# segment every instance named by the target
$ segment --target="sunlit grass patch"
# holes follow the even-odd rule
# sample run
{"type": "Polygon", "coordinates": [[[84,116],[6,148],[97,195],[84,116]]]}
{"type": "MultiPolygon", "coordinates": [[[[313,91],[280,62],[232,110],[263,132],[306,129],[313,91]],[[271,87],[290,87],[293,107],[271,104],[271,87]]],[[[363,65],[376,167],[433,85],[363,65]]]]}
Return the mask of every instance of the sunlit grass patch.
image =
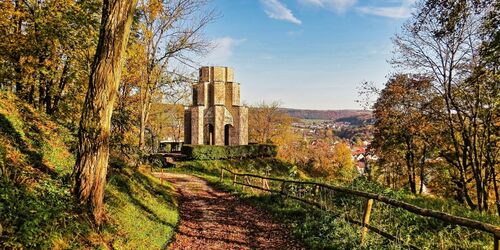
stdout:
{"type": "Polygon", "coordinates": [[[178,219],[177,204],[173,196],[174,189],[165,182],[162,185],[157,178],[153,178],[142,170],[121,169],[110,176],[107,188],[106,205],[107,211],[110,221],[106,229],[106,233],[112,234],[118,236],[110,243],[114,248],[121,249],[158,249],[164,247],[170,241],[174,234],[178,219]]]}

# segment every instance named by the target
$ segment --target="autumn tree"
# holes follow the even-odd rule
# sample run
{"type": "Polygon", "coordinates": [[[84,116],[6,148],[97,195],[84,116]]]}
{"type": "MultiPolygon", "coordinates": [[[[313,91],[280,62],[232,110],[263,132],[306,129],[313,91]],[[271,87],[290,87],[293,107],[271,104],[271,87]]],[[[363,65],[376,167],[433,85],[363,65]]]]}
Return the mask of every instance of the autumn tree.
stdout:
{"type": "Polygon", "coordinates": [[[492,182],[497,210],[498,215],[500,216],[500,193],[498,181],[500,169],[499,163],[500,157],[500,119],[499,115],[500,103],[499,85],[500,81],[500,61],[498,60],[500,52],[500,1],[496,0],[486,6],[486,13],[482,23],[481,32],[482,43],[480,49],[480,55],[479,66],[477,66],[471,79],[474,82],[480,81],[484,83],[481,84],[486,91],[475,91],[483,93],[483,105],[490,108],[483,110],[481,117],[485,128],[486,139],[485,161],[489,163],[492,182]]]}
{"type": "Polygon", "coordinates": [[[358,175],[355,168],[354,161],[352,156],[351,149],[347,143],[343,141],[337,141],[333,143],[332,141],[322,139],[318,139],[311,142],[307,147],[308,148],[307,155],[307,161],[302,167],[314,177],[319,177],[340,182],[350,182],[358,175]]]}
{"type": "Polygon", "coordinates": [[[262,102],[249,108],[249,141],[260,143],[271,143],[276,141],[290,129],[291,129],[292,118],[281,109],[281,104],[277,100],[270,103],[262,102]]]}
{"type": "Polygon", "coordinates": [[[158,98],[161,93],[162,88],[171,83],[175,77],[172,71],[175,64],[180,65],[186,64],[191,66],[192,60],[186,55],[191,54],[203,54],[209,47],[208,41],[204,39],[202,33],[204,29],[214,18],[214,12],[207,7],[208,0],[175,0],[171,1],[161,0],[140,0],[138,7],[138,23],[134,35],[138,38],[137,41],[141,46],[144,60],[142,66],[137,73],[141,75],[139,82],[139,103],[140,107],[139,122],[139,148],[143,150],[144,146],[145,132],[150,113],[150,109],[154,98],[158,98]]]}
{"type": "Polygon", "coordinates": [[[357,175],[355,166],[350,147],[344,142],[339,142],[334,145],[332,150],[333,152],[332,162],[333,166],[333,170],[330,176],[338,179],[345,182],[352,181],[357,175]]]}
{"type": "Polygon", "coordinates": [[[109,154],[109,145],[111,118],[121,76],[123,56],[127,43],[136,3],[136,0],[104,0],[103,5],[99,40],[91,70],[88,89],[83,108],[79,132],[79,145],[74,173],[76,182],[75,189],[75,195],[80,202],[87,207],[97,225],[102,224],[104,209],[103,202],[109,154]]]}
{"type": "Polygon", "coordinates": [[[478,73],[481,59],[480,50],[482,42],[481,33],[481,28],[487,14],[492,8],[491,1],[478,5],[478,1],[466,0],[454,1],[438,0],[427,0],[418,5],[418,10],[411,20],[403,26],[403,31],[394,38],[395,50],[394,65],[400,68],[419,73],[425,74],[431,78],[432,88],[442,101],[443,108],[435,110],[436,118],[442,125],[444,129],[441,134],[446,142],[439,152],[452,168],[452,172],[459,194],[460,200],[464,201],[472,208],[477,208],[481,211],[488,210],[489,192],[492,182],[493,171],[496,163],[488,158],[488,152],[498,152],[498,144],[489,142],[492,137],[490,132],[496,126],[492,118],[498,98],[496,94],[497,89],[488,75],[478,73]]]}
{"type": "Polygon", "coordinates": [[[417,193],[417,179],[420,178],[420,185],[419,192],[422,193],[425,176],[426,159],[431,156],[435,146],[432,129],[434,129],[430,113],[433,105],[438,106],[433,97],[430,80],[424,77],[416,75],[410,75],[398,74],[390,78],[382,92],[374,105],[375,126],[374,139],[371,147],[376,149],[378,156],[391,158],[391,161],[386,162],[396,161],[401,163],[406,166],[406,175],[410,189],[413,193],[417,193]]]}
{"type": "Polygon", "coordinates": [[[22,99],[30,103],[41,111],[51,114],[71,123],[79,118],[74,116],[75,112],[66,112],[70,110],[79,109],[84,97],[85,88],[80,82],[87,81],[97,40],[99,17],[96,13],[100,6],[99,1],[90,0],[80,1],[69,0],[27,1],[11,0],[0,2],[0,81],[4,87],[13,91],[22,99]]]}
{"type": "MultiPolygon", "coordinates": [[[[150,118],[146,125],[154,135],[157,141],[163,138],[168,138],[179,141],[183,138],[184,125],[184,107],[188,105],[191,98],[192,84],[194,81],[194,77],[189,74],[183,74],[174,72],[170,72],[170,80],[161,86],[159,98],[152,100],[154,101],[151,106],[150,118]]],[[[154,145],[151,146],[154,150],[154,145]]]]}

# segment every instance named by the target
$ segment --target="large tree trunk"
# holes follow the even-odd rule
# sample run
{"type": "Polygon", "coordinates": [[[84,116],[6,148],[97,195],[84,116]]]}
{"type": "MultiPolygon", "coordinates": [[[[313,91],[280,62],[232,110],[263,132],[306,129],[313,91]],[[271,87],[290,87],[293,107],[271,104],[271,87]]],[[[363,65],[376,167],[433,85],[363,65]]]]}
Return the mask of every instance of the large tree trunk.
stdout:
{"type": "Polygon", "coordinates": [[[134,8],[137,0],[104,0],[98,47],[93,61],[88,88],[82,112],[79,133],[79,144],[75,172],[76,183],[75,188],[75,194],[80,203],[86,206],[98,226],[102,223],[104,209],[103,204],[104,192],[109,154],[109,144],[111,117],[120,81],[123,57],[130,31],[134,8]]]}

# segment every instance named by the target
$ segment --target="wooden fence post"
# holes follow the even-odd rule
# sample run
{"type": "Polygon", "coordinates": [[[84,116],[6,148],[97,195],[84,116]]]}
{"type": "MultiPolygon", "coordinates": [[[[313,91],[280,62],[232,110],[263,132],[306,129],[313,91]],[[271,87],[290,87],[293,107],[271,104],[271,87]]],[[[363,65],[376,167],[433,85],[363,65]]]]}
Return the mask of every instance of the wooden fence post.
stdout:
{"type": "Polygon", "coordinates": [[[500,250],[500,237],[494,236],[494,250],[500,250]]]}
{"type": "Polygon", "coordinates": [[[368,199],[365,206],[363,217],[362,225],[361,243],[362,243],[362,245],[365,240],[368,229],[367,225],[369,225],[369,223],[372,207],[373,203],[373,199],[368,199]]]}

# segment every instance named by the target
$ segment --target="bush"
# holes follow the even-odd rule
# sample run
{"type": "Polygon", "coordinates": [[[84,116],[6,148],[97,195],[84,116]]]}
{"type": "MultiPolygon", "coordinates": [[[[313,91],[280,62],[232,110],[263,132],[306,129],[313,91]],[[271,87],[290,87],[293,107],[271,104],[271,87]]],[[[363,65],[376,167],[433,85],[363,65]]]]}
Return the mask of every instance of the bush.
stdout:
{"type": "Polygon", "coordinates": [[[277,146],[269,144],[251,144],[249,145],[228,146],[206,145],[184,145],[181,150],[182,153],[187,156],[187,158],[194,160],[216,160],[221,159],[244,158],[271,157],[275,157],[277,154],[277,146]]]}

